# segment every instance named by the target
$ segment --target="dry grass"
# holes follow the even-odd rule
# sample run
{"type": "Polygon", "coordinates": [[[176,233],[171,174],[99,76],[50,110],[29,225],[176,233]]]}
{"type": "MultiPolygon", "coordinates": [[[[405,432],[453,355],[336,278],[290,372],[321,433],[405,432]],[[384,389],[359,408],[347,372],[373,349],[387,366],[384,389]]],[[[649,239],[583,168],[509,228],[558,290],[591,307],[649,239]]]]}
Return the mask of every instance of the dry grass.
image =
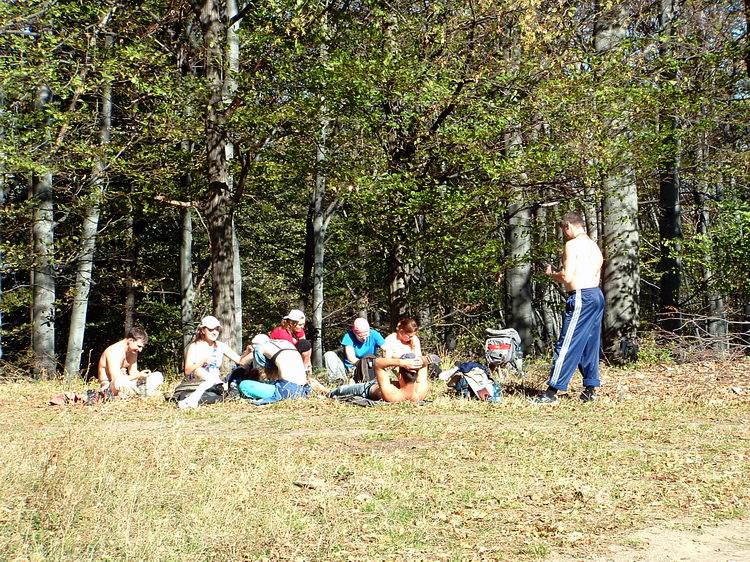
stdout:
{"type": "Polygon", "coordinates": [[[522,393],[541,383],[544,369],[535,370],[526,386],[508,384],[509,395],[496,406],[446,397],[436,382],[433,402],[424,406],[398,405],[364,408],[318,399],[257,408],[245,403],[229,403],[183,413],[164,401],[112,403],[91,407],[48,407],[45,402],[61,388],[51,384],[9,383],[0,385],[0,559],[15,560],[540,560],[564,554],[580,560],[625,537],[634,529],[688,520],[704,522],[743,517],[750,507],[747,475],[750,471],[750,380],[747,362],[624,371],[605,369],[603,400],[586,406],[571,398],[552,408],[532,407],[522,393]]]}

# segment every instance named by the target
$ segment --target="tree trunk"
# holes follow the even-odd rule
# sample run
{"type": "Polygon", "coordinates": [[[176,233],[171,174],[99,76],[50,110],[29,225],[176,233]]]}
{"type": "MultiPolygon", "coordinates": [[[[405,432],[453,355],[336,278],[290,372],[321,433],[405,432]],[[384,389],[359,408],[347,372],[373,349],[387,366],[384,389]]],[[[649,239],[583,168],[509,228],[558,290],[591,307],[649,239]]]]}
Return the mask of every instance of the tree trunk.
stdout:
{"type": "Polygon", "coordinates": [[[523,194],[515,193],[515,200],[510,206],[506,239],[509,249],[509,254],[512,265],[507,272],[506,279],[507,299],[506,304],[508,327],[514,328],[520,336],[524,350],[529,351],[533,349],[533,313],[531,283],[532,269],[530,260],[531,244],[531,224],[532,220],[530,208],[523,202],[523,194]]]}
{"type": "Polygon", "coordinates": [[[193,317],[193,304],[195,296],[193,279],[192,262],[192,241],[193,237],[192,228],[192,208],[183,208],[181,211],[181,223],[182,227],[180,249],[180,280],[181,302],[181,318],[182,328],[183,352],[191,341],[194,334],[193,317]]]}
{"type": "Polygon", "coordinates": [[[231,344],[236,328],[235,324],[233,238],[233,225],[234,202],[232,197],[227,166],[227,141],[223,99],[222,32],[226,30],[221,22],[221,11],[217,0],[205,0],[193,4],[199,16],[203,38],[205,73],[210,92],[205,117],[206,149],[208,172],[208,193],[204,204],[211,249],[213,313],[223,325],[222,340],[231,344]]]}
{"type": "MultiPolygon", "coordinates": [[[[604,265],[603,288],[605,296],[604,331],[603,350],[616,361],[622,360],[622,347],[636,338],[639,319],[639,299],[640,281],[639,258],[638,201],[635,180],[626,158],[622,158],[623,163],[619,169],[612,170],[603,182],[602,234],[605,260],[604,265]]],[[[625,36],[625,10],[623,6],[617,5],[605,12],[597,2],[597,17],[594,27],[594,47],[599,56],[603,56],[620,45],[625,36]]],[[[624,127],[615,122],[610,125],[616,131],[624,127]]]]}
{"type": "Polygon", "coordinates": [[[242,304],[242,277],[240,249],[239,239],[237,235],[236,225],[233,218],[232,223],[233,274],[234,280],[233,284],[234,308],[234,318],[235,322],[234,337],[232,345],[234,350],[241,350],[243,347],[243,332],[242,321],[243,317],[242,304]]]}
{"type": "Polygon", "coordinates": [[[137,223],[135,216],[135,209],[131,201],[129,207],[129,211],[126,221],[125,233],[126,241],[126,269],[124,315],[124,335],[126,335],[134,325],[135,321],[136,291],[136,283],[138,252],[138,238],[136,233],[137,223]]]}
{"type": "MultiPolygon", "coordinates": [[[[52,178],[51,172],[33,173],[31,195],[34,201],[33,248],[34,263],[31,276],[32,294],[32,329],[33,373],[36,378],[52,378],[56,371],[55,344],[55,285],[53,260],[54,254],[54,208],[52,178]]],[[[51,90],[46,86],[41,86],[37,92],[36,106],[40,111],[51,99],[51,90]]]]}
{"type": "MultiPolygon", "coordinates": [[[[95,246],[100,213],[100,204],[106,188],[105,163],[103,156],[99,156],[95,161],[92,173],[92,188],[91,199],[83,219],[80,256],[78,260],[66,355],[65,370],[66,379],[69,383],[79,374],[91,284],[95,246]]],[[[102,87],[100,121],[100,146],[105,147],[109,144],[111,135],[112,91],[110,82],[105,82],[102,87]]],[[[111,34],[105,34],[105,48],[110,49],[113,41],[111,34]]]]}
{"type": "MultiPolygon", "coordinates": [[[[556,283],[548,282],[537,285],[537,287],[541,286],[542,292],[536,297],[540,303],[538,309],[539,318],[538,327],[540,345],[535,351],[543,353],[554,345],[558,338],[560,327],[560,312],[561,302],[556,283]]],[[[544,246],[550,236],[550,232],[557,233],[559,230],[553,209],[542,207],[537,211],[536,222],[546,227],[541,230],[541,240],[539,246],[544,246]]],[[[532,351],[528,348],[525,353],[527,354],[532,351]]]]}
{"type": "Polygon", "coordinates": [[[395,330],[396,325],[400,318],[409,315],[409,293],[411,270],[406,258],[407,250],[406,246],[398,241],[394,241],[391,246],[388,257],[389,291],[389,308],[391,328],[395,330]]]}
{"type": "MultiPolygon", "coordinates": [[[[677,138],[677,121],[668,98],[662,101],[667,106],[661,108],[660,125],[662,132],[662,150],[665,156],[659,168],[660,200],[659,230],[660,236],[660,260],[659,269],[661,273],[660,286],[660,325],[669,332],[677,332],[681,324],[679,308],[679,298],[681,274],[681,261],[675,256],[679,248],[679,241],[682,236],[681,226],[680,185],[678,170],[679,156],[679,144],[677,138]]],[[[670,38],[674,13],[673,0],[660,0],[660,34],[666,39],[670,38]]],[[[668,56],[667,40],[659,39],[661,56],[668,56]]],[[[669,81],[675,78],[673,71],[665,71],[660,78],[664,81],[669,81]]]]}
{"type": "MultiPolygon", "coordinates": [[[[242,302],[242,276],[239,239],[237,235],[236,225],[232,213],[232,227],[233,291],[234,329],[232,333],[232,338],[227,340],[235,350],[241,350],[243,346],[243,334],[242,321],[243,317],[242,302]]],[[[239,21],[226,28],[226,47],[227,71],[223,78],[223,102],[225,107],[230,105],[238,88],[237,77],[239,70],[240,40],[238,33],[239,21]]],[[[237,0],[226,0],[225,8],[226,16],[226,21],[230,21],[238,12],[237,0]]],[[[226,140],[226,166],[228,170],[235,156],[234,145],[226,140]]],[[[233,193],[234,188],[232,174],[226,173],[228,193],[233,193]]]]}
{"type": "MultiPolygon", "coordinates": [[[[728,349],[728,327],[726,317],[726,312],[722,295],[712,288],[713,283],[712,258],[710,251],[705,251],[702,267],[702,283],[704,287],[704,305],[707,312],[707,324],[706,328],[713,347],[716,351],[722,353],[728,349]]],[[[711,219],[706,196],[708,192],[708,186],[706,182],[700,182],[694,192],[695,206],[698,212],[697,234],[706,239],[709,235],[711,219]]],[[[708,155],[709,149],[707,139],[703,138],[697,152],[696,159],[704,174],[708,173],[709,164],[708,155]]],[[[715,189],[715,196],[718,201],[722,198],[722,188],[719,183],[715,189]]]]}
{"type": "MultiPolygon", "coordinates": [[[[513,328],[518,332],[525,350],[531,350],[533,346],[533,316],[531,280],[532,270],[530,261],[532,221],[531,210],[525,202],[524,194],[521,188],[514,188],[507,216],[506,243],[511,265],[506,274],[506,311],[508,326],[513,328]]],[[[519,133],[508,133],[505,142],[509,155],[522,149],[523,141],[519,133]]],[[[522,183],[528,179],[524,173],[519,179],[522,183]]]]}
{"type": "Polygon", "coordinates": [[[603,216],[604,270],[603,286],[605,295],[604,334],[604,351],[616,361],[622,359],[622,346],[634,341],[636,337],[639,320],[639,291],[640,287],[639,248],[640,239],[637,221],[638,203],[636,186],[632,174],[624,173],[618,176],[611,176],[605,181],[604,188],[603,216]]]}

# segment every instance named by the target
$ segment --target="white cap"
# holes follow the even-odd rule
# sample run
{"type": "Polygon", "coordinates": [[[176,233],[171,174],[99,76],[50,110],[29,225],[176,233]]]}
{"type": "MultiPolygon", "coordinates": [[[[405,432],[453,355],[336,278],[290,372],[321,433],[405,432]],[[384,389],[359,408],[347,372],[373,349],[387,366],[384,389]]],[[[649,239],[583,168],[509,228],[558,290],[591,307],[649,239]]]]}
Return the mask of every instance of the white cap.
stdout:
{"type": "Polygon", "coordinates": [[[210,315],[204,317],[201,321],[200,327],[204,327],[210,329],[219,328],[221,325],[220,321],[215,317],[210,315]]]}
{"type": "Polygon", "coordinates": [[[305,319],[305,314],[301,310],[297,309],[293,309],[283,318],[293,321],[293,322],[304,323],[305,319]]]}

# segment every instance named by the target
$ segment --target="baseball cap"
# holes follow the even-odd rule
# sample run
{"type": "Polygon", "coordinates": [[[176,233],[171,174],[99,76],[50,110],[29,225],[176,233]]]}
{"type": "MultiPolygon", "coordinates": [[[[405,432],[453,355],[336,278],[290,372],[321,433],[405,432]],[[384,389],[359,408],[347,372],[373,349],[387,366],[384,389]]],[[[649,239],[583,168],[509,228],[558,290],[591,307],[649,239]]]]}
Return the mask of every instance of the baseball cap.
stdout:
{"type": "Polygon", "coordinates": [[[283,318],[290,320],[294,322],[303,323],[305,322],[305,314],[301,310],[297,309],[293,309],[283,318]]]}
{"type": "Polygon", "coordinates": [[[204,327],[210,329],[221,327],[221,322],[215,317],[210,315],[202,318],[201,322],[200,327],[204,327]]]}

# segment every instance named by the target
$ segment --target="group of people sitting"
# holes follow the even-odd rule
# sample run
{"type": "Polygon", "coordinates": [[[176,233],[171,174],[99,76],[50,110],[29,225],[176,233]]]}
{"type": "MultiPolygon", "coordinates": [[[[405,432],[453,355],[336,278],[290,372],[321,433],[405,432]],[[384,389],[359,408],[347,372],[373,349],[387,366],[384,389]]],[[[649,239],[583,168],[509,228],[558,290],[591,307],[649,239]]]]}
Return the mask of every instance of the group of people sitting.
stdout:
{"type": "MultiPolygon", "coordinates": [[[[304,398],[313,393],[325,394],[332,398],[354,397],[391,402],[422,401],[427,393],[427,365],[438,362],[436,356],[422,357],[417,324],[412,318],[401,319],[394,333],[385,338],[363,318],[357,318],[341,340],[341,350],[328,352],[323,356],[329,377],[337,386],[330,390],[311,377],[311,343],[305,337],[303,312],[295,309],[290,311],[269,334],[257,334],[241,355],[219,339],[222,332],[220,321],[214,316],[204,317],[185,353],[184,379],[175,390],[174,398],[180,408],[194,408],[200,404],[223,400],[225,393],[252,400],[257,406],[291,398],[304,398]],[[226,357],[238,365],[226,379],[222,378],[221,367],[226,357]]],[[[113,397],[150,396],[156,394],[164,379],[161,373],[138,369],[137,356],[149,340],[146,331],[134,327],[124,339],[108,347],[102,355],[97,369],[101,389],[113,397]]]]}

